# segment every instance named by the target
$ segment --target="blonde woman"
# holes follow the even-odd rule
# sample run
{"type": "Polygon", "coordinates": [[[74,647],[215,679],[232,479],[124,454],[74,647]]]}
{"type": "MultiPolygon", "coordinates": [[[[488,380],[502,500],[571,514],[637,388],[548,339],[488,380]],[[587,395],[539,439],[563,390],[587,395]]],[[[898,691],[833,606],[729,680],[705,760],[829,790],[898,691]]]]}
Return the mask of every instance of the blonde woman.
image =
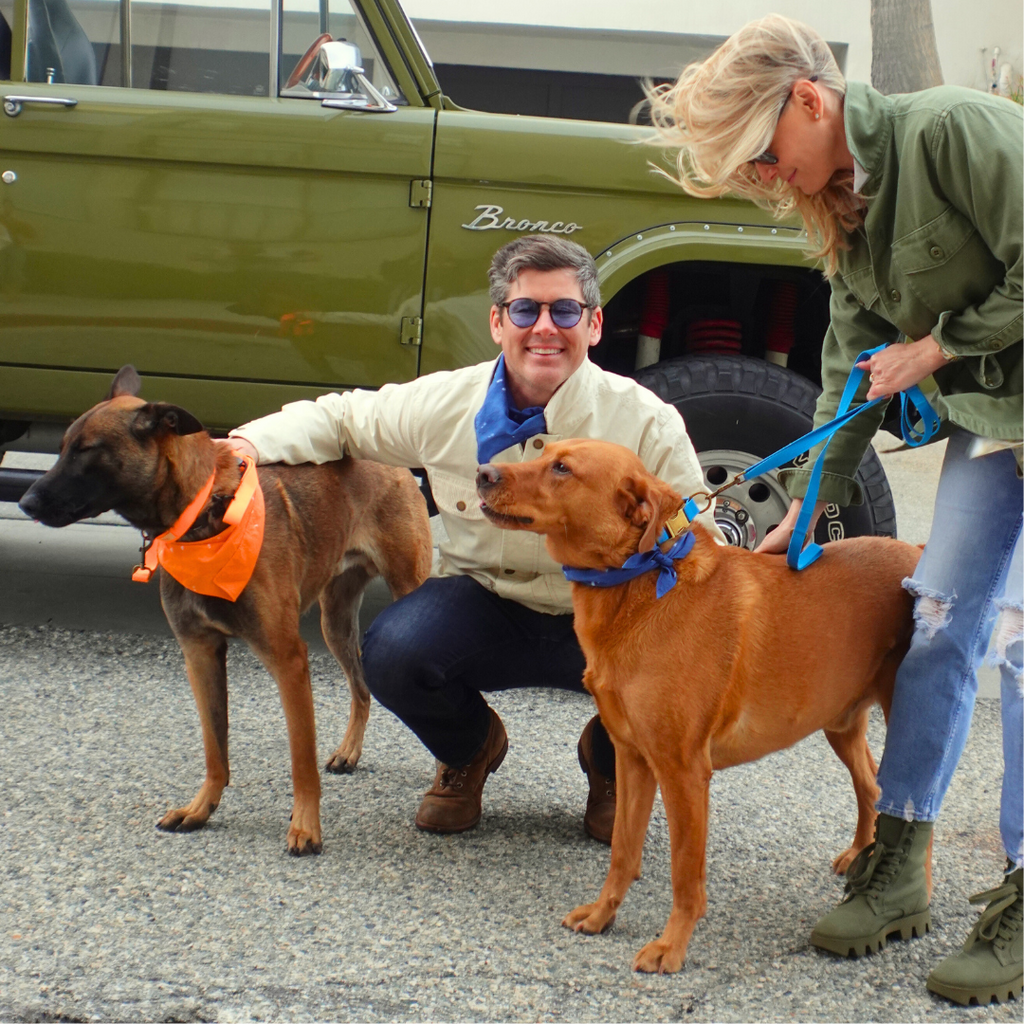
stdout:
{"type": "MultiPolygon", "coordinates": [[[[908,939],[930,930],[928,860],[932,826],[964,745],[977,689],[976,672],[998,617],[996,650],[1001,670],[1005,768],[1000,826],[1008,860],[1003,883],[980,898],[989,905],[961,951],[938,965],[928,978],[929,989],[964,1004],[1021,996],[1022,982],[1022,611],[1020,440],[1022,436],[1022,117],[1017,104],[953,86],[887,98],[864,84],[846,82],[822,36],[801,24],[774,14],[744,27],[704,62],[686,68],[675,85],[653,91],[654,120],[675,157],[679,184],[697,197],[738,193],[781,216],[799,214],[832,286],[831,321],[822,350],[822,390],[815,425],[831,419],[858,352],[900,340],[860,365],[871,374],[856,401],[894,394],[933,375],[940,394],[932,401],[950,429],[929,541],[914,578],[904,584],[915,597],[915,636],[899,674],[878,781],[881,789],[875,840],[850,866],[845,901],[818,922],[811,942],[843,956],[881,950],[893,935],[908,939]],[[972,459],[980,448],[999,450],[972,459]]],[[[853,475],[884,412],[884,402],[839,433],[830,447],[817,508],[861,501],[853,475]]],[[[785,551],[810,473],[792,469],[781,474],[794,500],[785,521],[761,544],[761,551],[785,551]]]]}

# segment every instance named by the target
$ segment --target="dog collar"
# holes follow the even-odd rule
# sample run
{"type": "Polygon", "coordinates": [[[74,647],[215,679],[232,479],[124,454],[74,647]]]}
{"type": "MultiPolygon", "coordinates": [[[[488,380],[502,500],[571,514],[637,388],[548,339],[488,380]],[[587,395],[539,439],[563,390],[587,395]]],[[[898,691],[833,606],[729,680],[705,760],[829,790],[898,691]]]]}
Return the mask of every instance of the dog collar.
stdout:
{"type": "Polygon", "coordinates": [[[149,582],[158,564],[183,586],[197,593],[234,601],[249,581],[262,545],[265,517],[264,503],[255,463],[249,456],[239,456],[245,467],[239,486],[223,517],[227,529],[206,540],[181,542],[180,538],[191,528],[212,493],[215,473],[211,475],[199,492],[169,529],[156,537],[144,548],[143,564],[135,568],[131,578],[138,582],[149,582]]]}
{"type": "Polygon", "coordinates": [[[214,470],[197,494],[187,506],[172,526],[145,544],[143,551],[143,564],[135,567],[132,576],[132,581],[149,583],[158,564],[158,546],[169,541],[176,541],[190,529],[211,495],[215,478],[214,470]]]}
{"type": "Polygon", "coordinates": [[[658,544],[677,537],[686,532],[699,513],[693,498],[687,498],[681,508],[668,519],[657,540],[658,544]]]}
{"type": "Polygon", "coordinates": [[[673,588],[677,580],[674,562],[685,557],[695,545],[694,533],[688,530],[678,535],[671,547],[666,552],[656,545],[652,550],[630,556],[619,569],[580,569],[563,565],[563,575],[571,582],[594,587],[610,587],[622,584],[648,572],[658,570],[659,574],[656,586],[656,598],[660,599],[673,588]]]}

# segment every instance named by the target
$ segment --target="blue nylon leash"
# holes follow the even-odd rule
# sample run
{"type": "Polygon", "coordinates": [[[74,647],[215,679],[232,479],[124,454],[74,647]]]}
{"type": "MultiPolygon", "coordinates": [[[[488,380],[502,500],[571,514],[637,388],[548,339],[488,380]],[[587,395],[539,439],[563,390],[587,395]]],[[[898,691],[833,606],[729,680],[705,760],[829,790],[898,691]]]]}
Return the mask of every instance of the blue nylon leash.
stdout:
{"type": "MultiPolygon", "coordinates": [[[[866,372],[854,365],[847,381],[834,419],[797,439],[738,475],[728,486],[751,479],[778,468],[823,440],[825,444],[814,464],[808,486],[787,552],[787,564],[793,569],[802,570],[818,559],[822,553],[822,547],[813,541],[804,546],[821,481],[826,451],[836,432],[862,412],[890,399],[884,397],[871,400],[851,410],[850,406],[866,372]]],[[[939,427],[939,419],[919,387],[914,385],[899,393],[901,404],[901,432],[905,442],[912,447],[920,446],[932,438],[939,427]],[[915,425],[915,419],[920,421],[920,427],[915,425]]],[[[884,344],[860,353],[854,363],[865,361],[888,346],[884,344]]]]}
{"type": "MultiPolygon", "coordinates": [[[[787,564],[798,572],[815,562],[822,555],[823,547],[812,541],[804,546],[820,484],[826,451],[835,433],[861,413],[892,397],[876,398],[851,410],[850,406],[866,372],[854,365],[847,381],[834,419],[802,436],[754,465],[708,496],[708,508],[718,494],[733,486],[778,468],[824,440],[824,445],[812,468],[807,490],[787,551],[787,564]]],[[[563,573],[568,580],[591,586],[606,587],[618,585],[655,569],[660,570],[655,593],[659,599],[671,590],[677,578],[673,562],[686,556],[696,542],[689,526],[700,512],[692,496],[660,533],[655,547],[650,551],[631,555],[619,569],[579,569],[563,565],[563,573]],[[658,545],[675,536],[675,543],[664,553],[658,545]]],[[[901,432],[905,442],[912,447],[920,446],[932,438],[940,425],[938,417],[919,388],[915,385],[899,393],[901,404],[901,432]]],[[[888,346],[884,344],[860,353],[854,363],[861,363],[888,346]]]]}

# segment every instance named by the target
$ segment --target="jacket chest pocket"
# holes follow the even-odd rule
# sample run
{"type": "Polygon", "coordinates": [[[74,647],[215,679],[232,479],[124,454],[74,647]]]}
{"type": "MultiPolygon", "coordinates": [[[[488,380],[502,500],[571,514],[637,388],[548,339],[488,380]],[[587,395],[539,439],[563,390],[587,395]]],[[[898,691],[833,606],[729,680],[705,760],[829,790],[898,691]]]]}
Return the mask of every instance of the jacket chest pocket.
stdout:
{"type": "Polygon", "coordinates": [[[874,306],[878,299],[878,290],[875,283],[872,267],[868,265],[845,271],[841,274],[843,280],[858,305],[870,309],[874,306]]]}
{"type": "Polygon", "coordinates": [[[475,482],[456,475],[442,472],[433,472],[430,476],[430,484],[435,502],[440,512],[464,520],[483,521],[485,517],[480,507],[481,502],[476,492],[475,482]]]}
{"type": "Polygon", "coordinates": [[[941,313],[948,310],[958,312],[981,301],[1004,275],[1005,270],[984,243],[973,224],[952,206],[948,206],[940,215],[921,227],[893,242],[892,249],[893,262],[906,285],[926,307],[936,321],[941,313]]]}

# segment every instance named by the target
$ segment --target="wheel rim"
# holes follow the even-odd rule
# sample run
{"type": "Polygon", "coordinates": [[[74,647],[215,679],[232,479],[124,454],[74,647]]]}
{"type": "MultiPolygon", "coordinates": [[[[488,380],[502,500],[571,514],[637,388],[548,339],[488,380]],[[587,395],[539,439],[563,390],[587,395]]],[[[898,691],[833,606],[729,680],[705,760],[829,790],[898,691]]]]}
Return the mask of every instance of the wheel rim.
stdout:
{"type": "MultiPolygon", "coordinates": [[[[781,521],[790,505],[789,495],[779,481],[776,472],[772,471],[734,486],[716,499],[714,518],[730,545],[753,549],[767,533],[781,521]]],[[[705,485],[710,490],[716,489],[740,473],[744,472],[761,459],[748,453],[734,450],[708,450],[697,454],[703,472],[705,485]]]]}

